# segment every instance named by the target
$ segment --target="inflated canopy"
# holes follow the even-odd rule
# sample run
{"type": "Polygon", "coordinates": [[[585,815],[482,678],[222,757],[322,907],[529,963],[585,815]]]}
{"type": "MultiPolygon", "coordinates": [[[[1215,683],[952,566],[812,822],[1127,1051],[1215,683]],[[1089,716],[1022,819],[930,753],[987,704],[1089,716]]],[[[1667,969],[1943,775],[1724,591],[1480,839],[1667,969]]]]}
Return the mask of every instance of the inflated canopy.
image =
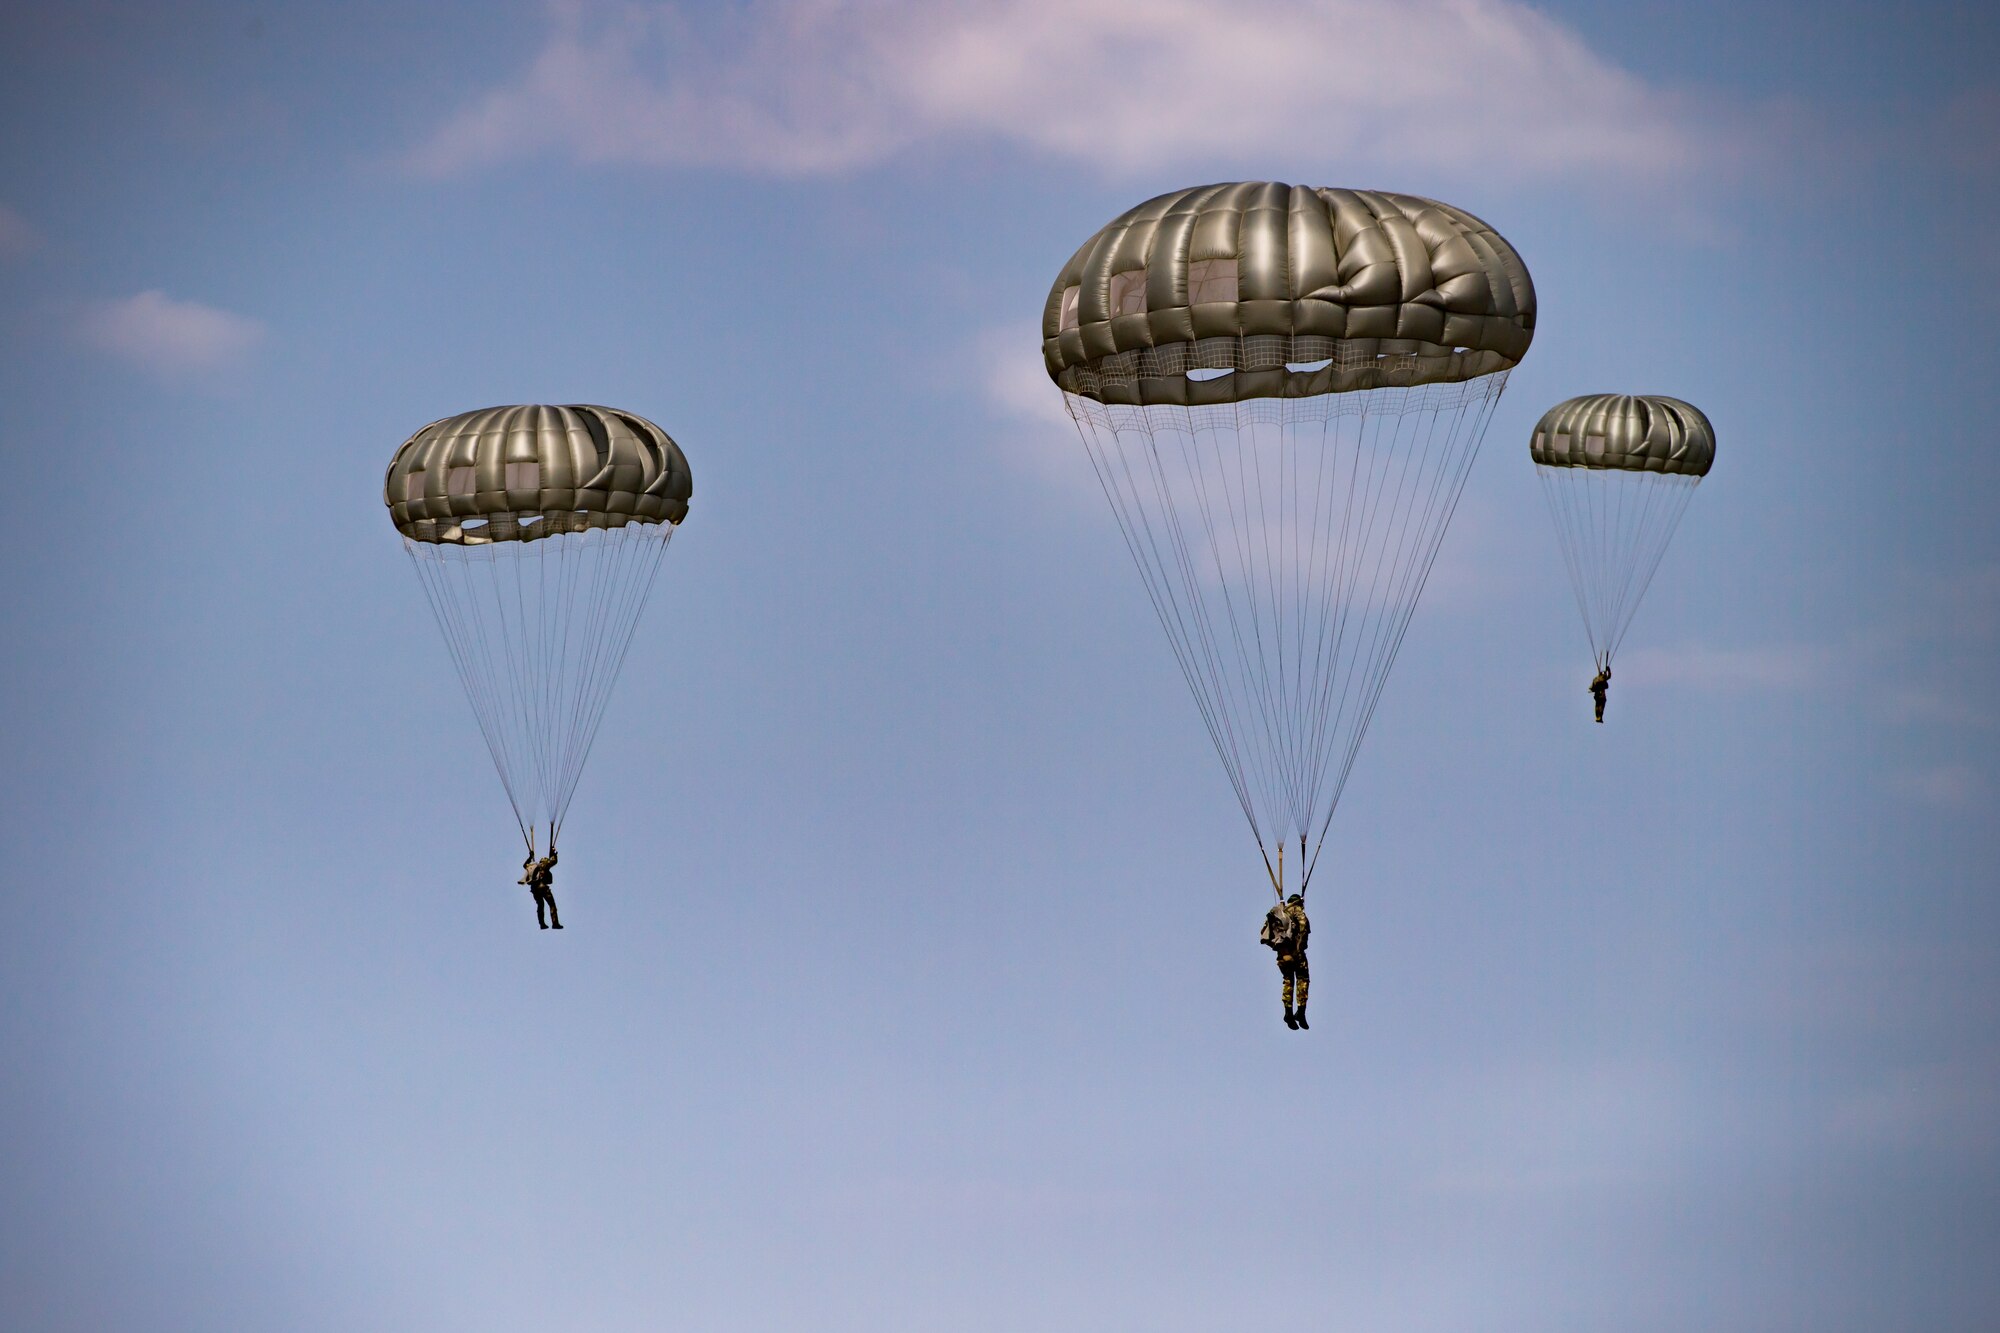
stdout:
{"type": "Polygon", "coordinates": [[[1448,204],[1404,194],[1246,182],[1188,188],[1144,202],[1101,229],[1065,264],[1044,305],[1043,348],[1049,374],[1063,390],[1107,403],[1199,405],[1268,397],[1294,398],[1384,386],[1457,382],[1512,368],[1531,344],[1536,298],[1528,271],[1513,247],[1481,219],[1448,204]]]}
{"type": "Polygon", "coordinates": [[[412,541],[465,545],[527,540],[591,528],[617,528],[629,523],[678,523],[686,517],[692,477],[684,453],[664,431],[643,417],[597,405],[527,405],[484,408],[433,422],[401,445],[388,469],[383,497],[399,530],[412,541]]]}
{"type": "Polygon", "coordinates": [[[1602,394],[1574,397],[1550,409],[1539,421],[1530,440],[1532,461],[1543,466],[1638,471],[1698,477],[1708,474],[1714,458],[1715,438],[1711,423],[1699,409],[1684,401],[1668,397],[1602,394]]]}

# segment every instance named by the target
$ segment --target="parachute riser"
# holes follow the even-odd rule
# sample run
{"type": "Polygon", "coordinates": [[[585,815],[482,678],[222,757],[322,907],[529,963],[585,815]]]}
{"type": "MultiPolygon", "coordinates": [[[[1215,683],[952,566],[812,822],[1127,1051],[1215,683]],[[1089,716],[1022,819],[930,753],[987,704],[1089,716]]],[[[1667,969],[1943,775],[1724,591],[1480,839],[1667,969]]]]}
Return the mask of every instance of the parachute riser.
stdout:
{"type": "MultiPolygon", "coordinates": [[[[1277,862],[1274,869],[1268,853],[1264,853],[1267,872],[1277,900],[1281,904],[1285,902],[1284,875],[1284,842],[1280,840],[1278,846],[1277,862]]],[[[1305,878],[1301,880],[1299,887],[1299,896],[1303,899],[1307,881],[1310,877],[1310,866],[1305,878]]],[[[1305,840],[1302,834],[1300,841],[1301,845],[1301,860],[1305,855],[1305,840]]]]}

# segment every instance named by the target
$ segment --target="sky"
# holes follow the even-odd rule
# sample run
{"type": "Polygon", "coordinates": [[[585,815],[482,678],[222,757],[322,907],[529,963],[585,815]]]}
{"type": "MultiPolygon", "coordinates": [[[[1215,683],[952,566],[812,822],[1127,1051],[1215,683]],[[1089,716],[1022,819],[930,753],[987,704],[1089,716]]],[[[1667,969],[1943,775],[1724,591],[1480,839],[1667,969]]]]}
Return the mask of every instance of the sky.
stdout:
{"type": "Polygon", "coordinates": [[[0,949],[0,1325],[17,1330],[1220,1330],[1984,1331],[2000,1322],[2000,540],[1991,293],[2000,283],[2000,12],[1989,6],[1465,0],[780,0],[740,5],[565,3],[135,4],[0,5],[0,497],[13,574],[0,582],[6,931],[0,949]],[[1534,273],[1540,325],[1501,403],[1337,814],[1313,896],[1313,1031],[1281,1025],[1261,865],[1037,348],[1043,300],[1076,245],[1135,202],[1202,181],[1267,178],[1446,198],[1498,227],[1534,273]],[[561,935],[535,930],[506,801],[380,498],[389,456],[421,424],[474,406],[606,402],[653,418],[684,446],[695,488],[564,831],[561,935]],[[1626,640],[1604,727],[1589,723],[1589,653],[1525,447],[1533,420],[1561,398],[1600,390],[1674,394],[1714,420],[1719,453],[1626,640]]]}

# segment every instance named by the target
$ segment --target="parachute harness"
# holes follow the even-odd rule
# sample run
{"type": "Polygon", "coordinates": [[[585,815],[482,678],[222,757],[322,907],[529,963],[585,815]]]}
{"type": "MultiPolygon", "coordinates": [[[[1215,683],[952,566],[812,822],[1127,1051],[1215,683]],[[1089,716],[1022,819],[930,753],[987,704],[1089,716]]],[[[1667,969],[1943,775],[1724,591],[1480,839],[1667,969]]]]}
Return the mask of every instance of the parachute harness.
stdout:
{"type": "MultiPolygon", "coordinates": [[[[1066,391],[1065,400],[1234,792],[1282,898],[1269,850],[1297,838],[1308,884],[1335,809],[1507,376],[1504,371],[1451,382],[1413,384],[1415,359],[1356,350],[1349,343],[1303,338],[1241,340],[1286,345],[1274,357],[1260,345],[1256,361],[1274,360],[1294,372],[1382,369],[1383,386],[1307,397],[1256,397],[1205,406],[1121,404],[1066,391]]],[[[1232,373],[1228,366],[1182,372],[1194,381],[1232,373]]],[[[1134,357],[1134,377],[1161,372],[1134,357]]]]}

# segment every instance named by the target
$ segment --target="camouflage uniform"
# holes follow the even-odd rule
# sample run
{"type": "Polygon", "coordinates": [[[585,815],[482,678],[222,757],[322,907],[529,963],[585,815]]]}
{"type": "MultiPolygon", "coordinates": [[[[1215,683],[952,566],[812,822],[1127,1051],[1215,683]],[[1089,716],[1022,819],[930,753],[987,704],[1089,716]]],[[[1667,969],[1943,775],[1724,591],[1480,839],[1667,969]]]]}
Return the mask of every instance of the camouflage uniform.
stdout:
{"type": "Polygon", "coordinates": [[[542,929],[562,929],[552,890],[552,871],[558,858],[553,847],[547,855],[538,859],[531,856],[524,864],[525,874],[518,882],[528,885],[536,903],[538,923],[542,929]]]}
{"type": "Polygon", "coordinates": [[[1286,902],[1274,907],[1267,915],[1260,940],[1276,953],[1282,979],[1282,995],[1287,1026],[1307,1029],[1305,1014],[1309,984],[1309,968],[1306,953],[1310,930],[1310,924],[1303,907],[1302,896],[1295,894],[1286,902]]]}
{"type": "Polygon", "coordinates": [[[1611,673],[1608,667],[1600,670],[1589,685],[1589,692],[1593,695],[1595,704],[1595,722],[1602,724],[1611,673]]]}

